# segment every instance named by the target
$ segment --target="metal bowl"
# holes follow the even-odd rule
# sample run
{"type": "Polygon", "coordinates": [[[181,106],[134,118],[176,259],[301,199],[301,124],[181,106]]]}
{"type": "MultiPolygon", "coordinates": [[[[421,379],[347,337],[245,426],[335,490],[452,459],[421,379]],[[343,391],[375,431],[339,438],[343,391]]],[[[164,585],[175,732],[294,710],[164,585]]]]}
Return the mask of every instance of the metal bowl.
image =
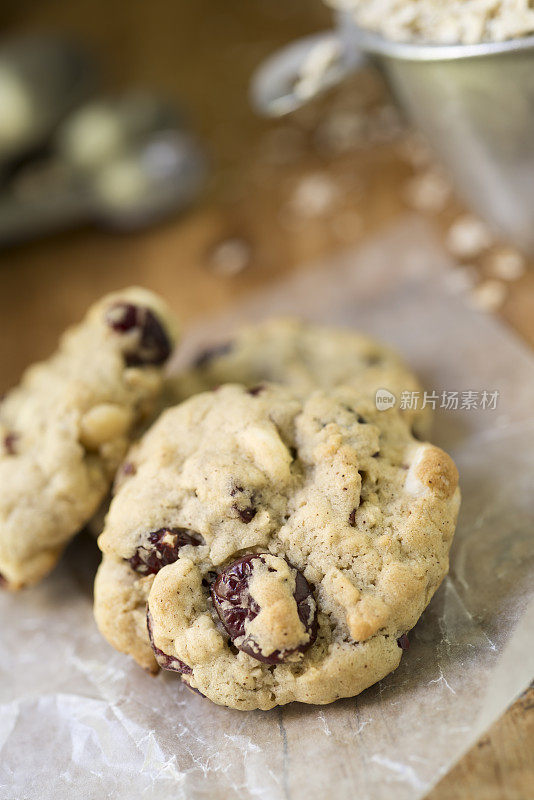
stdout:
{"type": "Polygon", "coordinates": [[[534,254],[534,36],[502,42],[470,45],[435,45],[392,41],[358,28],[348,14],[339,14],[337,29],[294,44],[274,56],[262,66],[252,82],[252,93],[255,104],[263,113],[276,114],[275,96],[285,95],[285,107],[291,110],[361,66],[363,59],[371,60],[384,75],[400,107],[428,140],[451,173],[459,193],[470,207],[489,222],[496,231],[530,254],[534,254]],[[313,49],[327,43],[336,45],[329,63],[325,61],[324,82],[315,74],[315,90],[300,98],[298,92],[299,78],[313,54],[313,49]],[[269,75],[276,79],[269,89],[269,75]]]}

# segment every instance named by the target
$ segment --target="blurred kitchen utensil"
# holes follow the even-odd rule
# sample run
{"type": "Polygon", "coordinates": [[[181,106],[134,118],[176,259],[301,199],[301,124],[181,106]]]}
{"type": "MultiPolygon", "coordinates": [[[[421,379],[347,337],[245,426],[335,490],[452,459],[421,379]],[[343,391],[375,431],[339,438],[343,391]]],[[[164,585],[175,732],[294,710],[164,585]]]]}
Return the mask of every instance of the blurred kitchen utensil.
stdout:
{"type": "Polygon", "coordinates": [[[0,198],[0,247],[91,221],[117,229],[130,230],[148,225],[186,207],[199,193],[207,174],[206,159],[197,141],[184,130],[182,114],[164,99],[145,92],[131,91],[119,97],[93,100],[74,111],[59,127],[51,141],[49,157],[28,163],[15,174],[0,198]]]}
{"type": "Polygon", "coordinates": [[[251,82],[252,103],[263,114],[275,117],[294,109],[361,66],[365,56],[383,72],[401,107],[424,134],[452,175],[459,193],[471,207],[505,237],[530,254],[534,254],[534,37],[473,45],[428,45],[392,41],[358,28],[349,13],[338,13],[336,29],[286,47],[262,65],[251,82]],[[313,56],[321,49],[330,50],[330,58],[313,56]],[[323,70],[317,69],[317,63],[323,64],[323,70]]]}
{"type": "Polygon", "coordinates": [[[97,162],[88,171],[78,171],[64,160],[57,159],[29,167],[19,177],[11,192],[0,195],[0,245],[7,245],[92,221],[114,229],[131,230],[151,224],[187,207],[197,196],[204,182],[207,170],[205,157],[196,141],[188,134],[179,130],[154,131],[134,144],[131,143],[116,151],[110,157],[97,162]]]}
{"type": "Polygon", "coordinates": [[[55,138],[55,148],[59,155],[74,168],[88,172],[96,168],[105,161],[115,157],[119,153],[141,142],[155,131],[183,128],[183,118],[174,105],[153,94],[134,90],[114,98],[98,98],[83,106],[68,117],[59,129],[55,138]]]}
{"type": "Polygon", "coordinates": [[[75,43],[55,37],[28,36],[10,41],[0,46],[0,170],[14,159],[19,159],[42,145],[68,113],[89,97],[96,87],[96,67],[88,55],[75,43]]]}

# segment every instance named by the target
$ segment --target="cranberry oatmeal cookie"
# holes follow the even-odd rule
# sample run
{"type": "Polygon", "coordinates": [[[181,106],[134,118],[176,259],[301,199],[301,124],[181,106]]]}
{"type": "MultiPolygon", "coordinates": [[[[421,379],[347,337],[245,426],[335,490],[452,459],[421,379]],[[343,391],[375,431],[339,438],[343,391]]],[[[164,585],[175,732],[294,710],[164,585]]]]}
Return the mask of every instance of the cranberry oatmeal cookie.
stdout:
{"type": "Polygon", "coordinates": [[[290,388],[266,384],[249,389],[234,384],[200,394],[165,412],[127,456],[99,543],[104,555],[95,584],[95,611],[98,627],[111,644],[149,670],[165,669],[178,673],[187,684],[216,703],[239,709],[267,709],[294,701],[322,704],[359,693],[398,666],[407,637],[445,575],[459,504],[456,467],[448,455],[435,446],[414,439],[402,416],[395,409],[379,412],[372,401],[349,387],[313,391],[305,400],[290,388]]]}
{"type": "Polygon", "coordinates": [[[24,375],[19,386],[10,391],[0,404],[0,571],[2,584],[13,589],[35,583],[51,570],[69,539],[88,521],[108,492],[115,472],[131,442],[133,431],[152,411],[159,399],[163,386],[163,366],[171,352],[175,337],[175,324],[166,306],[157,296],[141,288],[131,288],[107,296],[91,308],[83,322],[65,333],[55,354],[48,360],[30,367],[24,375]]]}
{"type": "MultiPolygon", "coordinates": [[[[422,390],[415,376],[395,351],[371,338],[352,330],[319,325],[292,318],[280,318],[245,327],[238,331],[232,340],[200,353],[192,366],[170,379],[171,389],[176,400],[182,400],[192,395],[225,383],[241,383],[250,387],[265,381],[286,384],[305,394],[317,387],[328,388],[347,383],[360,391],[374,396],[377,389],[387,389],[395,395],[398,407],[402,391],[415,392],[422,390]]],[[[407,408],[403,412],[416,435],[425,438],[429,435],[431,424],[431,409],[427,408],[407,408]]]]}

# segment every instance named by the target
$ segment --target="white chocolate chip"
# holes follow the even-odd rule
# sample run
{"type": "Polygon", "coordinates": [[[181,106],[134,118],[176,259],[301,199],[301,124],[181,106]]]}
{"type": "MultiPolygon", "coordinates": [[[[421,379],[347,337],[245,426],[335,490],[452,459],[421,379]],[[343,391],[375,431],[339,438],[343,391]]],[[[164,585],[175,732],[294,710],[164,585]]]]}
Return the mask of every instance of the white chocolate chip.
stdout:
{"type": "Polygon", "coordinates": [[[132,423],[133,415],[131,410],[123,406],[109,403],[104,403],[94,407],[84,414],[80,423],[80,442],[89,449],[97,449],[103,444],[125,435],[132,423]]]}
{"type": "Polygon", "coordinates": [[[411,465],[406,475],[405,486],[405,491],[415,497],[421,497],[429,491],[428,488],[421,480],[418,476],[418,469],[423,459],[428,448],[428,445],[418,446],[413,458],[411,458],[411,465]]]}
{"type": "Polygon", "coordinates": [[[322,581],[323,588],[329,599],[342,608],[345,616],[345,622],[350,632],[353,625],[353,616],[362,593],[357,588],[338,568],[332,567],[325,575],[322,581]]]}
{"type": "Polygon", "coordinates": [[[309,642],[309,635],[299,616],[297,605],[294,598],[295,579],[292,571],[285,559],[265,554],[264,563],[258,559],[254,563],[249,587],[250,595],[260,608],[256,617],[247,623],[245,628],[246,634],[255,641],[263,655],[268,656],[277,650],[291,650],[309,642]]]}
{"type": "Polygon", "coordinates": [[[291,455],[281,439],[273,425],[255,425],[247,427],[237,435],[240,446],[252,457],[256,465],[270,476],[274,481],[282,481],[287,480],[290,474],[291,455]]]}

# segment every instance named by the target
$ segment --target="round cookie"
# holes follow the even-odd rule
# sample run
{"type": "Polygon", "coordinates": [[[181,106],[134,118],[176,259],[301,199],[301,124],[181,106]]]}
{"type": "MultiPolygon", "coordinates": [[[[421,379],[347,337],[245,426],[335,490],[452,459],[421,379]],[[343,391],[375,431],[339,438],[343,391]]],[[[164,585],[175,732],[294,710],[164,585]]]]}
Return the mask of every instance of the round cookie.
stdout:
{"type": "Polygon", "coordinates": [[[296,700],[308,703],[328,703],[338,698],[355,695],[397,667],[407,632],[413,627],[447,571],[449,551],[459,505],[456,467],[448,455],[433,445],[415,440],[397,410],[377,411],[373,402],[350,387],[316,391],[304,399],[286,387],[271,384],[251,391],[235,384],[196,396],[166,412],[130,452],[123,467],[99,543],[104,555],[95,584],[95,616],[100,629],[114,647],[133,656],[143,667],[155,671],[159,666],[179,673],[187,684],[217,703],[240,709],[267,709],[296,700]]]}
{"type": "Polygon", "coordinates": [[[0,403],[0,583],[13,590],[34,583],[52,569],[67,542],[94,514],[110,489],[114,474],[133,438],[155,409],[164,388],[163,368],[173,348],[176,333],[174,321],[165,303],[151,292],[134,287],[107,296],[94,305],[82,322],[65,333],[56,352],[51,358],[27,369],[18,387],[10,391],[0,403]]]}
{"type": "MultiPolygon", "coordinates": [[[[327,388],[347,384],[373,397],[378,389],[386,389],[394,395],[399,409],[402,392],[422,392],[417,378],[394,350],[369,337],[352,330],[319,325],[291,318],[269,320],[243,328],[237,332],[232,340],[200,353],[192,366],[170,379],[171,392],[177,401],[226,383],[240,383],[251,387],[266,381],[288,385],[300,392],[307,393],[316,387],[327,388]]],[[[422,408],[419,401],[419,408],[408,407],[402,411],[415,435],[423,439],[429,437],[432,415],[430,407],[422,408]]]]}

